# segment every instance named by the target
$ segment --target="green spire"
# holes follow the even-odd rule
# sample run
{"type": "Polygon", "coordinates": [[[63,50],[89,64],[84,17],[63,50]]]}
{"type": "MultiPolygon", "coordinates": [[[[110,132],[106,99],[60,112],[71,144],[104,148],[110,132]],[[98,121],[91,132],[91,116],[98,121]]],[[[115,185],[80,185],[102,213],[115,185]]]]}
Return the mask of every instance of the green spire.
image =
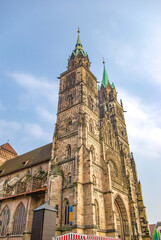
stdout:
{"type": "Polygon", "coordinates": [[[80,30],[78,27],[78,31],[76,32],[78,32],[78,36],[77,41],[75,47],[75,48],[72,53],[72,54],[69,58],[68,60],[71,60],[69,59],[73,56],[72,55],[76,56],[80,53],[85,57],[87,57],[87,53],[84,52],[83,47],[80,40],[80,30]]]}
{"type": "Polygon", "coordinates": [[[105,88],[106,87],[107,87],[109,80],[106,70],[105,66],[105,62],[103,59],[104,69],[103,75],[102,82],[105,88]]]}
{"type": "Polygon", "coordinates": [[[113,82],[111,85],[112,89],[113,88],[115,87],[113,82]]]}
{"type": "Polygon", "coordinates": [[[76,45],[75,46],[75,50],[79,49],[80,51],[80,49],[83,50],[82,45],[80,39],[80,30],[78,26],[78,30],[77,33],[78,31],[78,36],[76,45]]]}

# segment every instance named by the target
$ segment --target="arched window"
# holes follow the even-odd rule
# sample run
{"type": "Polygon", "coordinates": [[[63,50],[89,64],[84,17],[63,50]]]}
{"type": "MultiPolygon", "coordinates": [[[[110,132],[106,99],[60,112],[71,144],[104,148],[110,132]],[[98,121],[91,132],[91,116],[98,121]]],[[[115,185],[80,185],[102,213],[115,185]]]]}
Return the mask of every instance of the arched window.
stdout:
{"type": "Polygon", "coordinates": [[[7,205],[3,208],[3,209],[0,216],[0,236],[6,236],[7,232],[7,228],[9,223],[10,217],[10,211],[7,205]]]}
{"type": "Polygon", "coordinates": [[[96,185],[96,177],[97,176],[93,175],[93,183],[95,187],[96,185]]]}
{"type": "Polygon", "coordinates": [[[73,104],[73,98],[71,94],[68,99],[69,101],[69,106],[72,106],[73,104]]]}
{"type": "Polygon", "coordinates": [[[71,129],[72,123],[72,119],[70,118],[68,118],[66,124],[66,129],[67,131],[71,129]]]}
{"type": "Polygon", "coordinates": [[[90,147],[92,161],[95,161],[95,150],[92,144],[91,149],[90,147]]]}
{"type": "Polygon", "coordinates": [[[71,157],[71,145],[68,145],[67,148],[67,156],[70,157],[71,157]]]}
{"type": "Polygon", "coordinates": [[[94,133],[94,127],[93,120],[91,118],[89,121],[89,131],[92,133],[94,133]]]}
{"type": "Polygon", "coordinates": [[[64,213],[65,219],[64,224],[67,225],[69,224],[69,202],[67,199],[65,202],[65,215],[64,213]]]}
{"type": "Polygon", "coordinates": [[[99,228],[99,206],[97,201],[95,199],[95,223],[98,228],[99,228]]]}
{"type": "Polygon", "coordinates": [[[70,173],[68,176],[69,185],[70,184],[72,183],[72,178],[70,173]]]}
{"type": "Polygon", "coordinates": [[[17,208],[14,215],[13,227],[13,231],[12,234],[15,235],[22,235],[24,231],[25,227],[25,208],[23,203],[20,203],[17,208]]]}
{"type": "Polygon", "coordinates": [[[88,105],[91,110],[93,110],[93,100],[89,95],[88,100],[88,105]]]}

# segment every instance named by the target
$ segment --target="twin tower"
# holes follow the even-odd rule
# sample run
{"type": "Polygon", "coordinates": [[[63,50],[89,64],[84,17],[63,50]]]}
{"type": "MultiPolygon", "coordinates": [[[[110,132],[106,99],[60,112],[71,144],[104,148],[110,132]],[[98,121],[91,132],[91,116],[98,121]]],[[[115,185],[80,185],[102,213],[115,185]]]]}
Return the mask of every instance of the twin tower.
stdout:
{"type": "Polygon", "coordinates": [[[88,56],[84,51],[80,39],[80,34],[78,29],[78,38],[75,48],[68,60],[68,69],[60,75],[60,82],[57,121],[55,129],[53,141],[52,156],[48,181],[48,193],[46,197],[50,205],[54,206],[58,209],[57,224],[57,235],[72,232],[95,235],[117,237],[122,240],[139,239],[150,239],[145,207],[144,205],[140,182],[138,180],[135,162],[132,153],[130,153],[122,103],[118,103],[117,98],[117,93],[114,85],[109,82],[108,76],[104,65],[103,79],[100,87],[97,86],[97,80],[90,70],[90,64],[88,56]]]}

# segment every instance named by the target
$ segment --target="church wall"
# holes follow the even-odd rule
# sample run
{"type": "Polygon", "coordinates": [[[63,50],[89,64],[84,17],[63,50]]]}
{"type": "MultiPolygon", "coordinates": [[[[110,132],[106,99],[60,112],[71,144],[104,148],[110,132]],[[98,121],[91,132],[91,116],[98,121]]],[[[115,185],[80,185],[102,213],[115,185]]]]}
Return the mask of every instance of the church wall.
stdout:
{"type": "MultiPolygon", "coordinates": [[[[26,218],[25,222],[25,230],[23,235],[23,239],[28,240],[30,239],[30,235],[32,227],[33,210],[43,204],[45,199],[45,191],[33,193],[32,195],[29,194],[28,193],[41,188],[44,186],[45,182],[42,178],[42,182],[40,182],[39,177],[37,180],[36,176],[38,175],[41,168],[41,171],[48,172],[48,162],[45,162],[35,166],[21,170],[17,172],[4,176],[0,178],[0,188],[1,202],[0,213],[6,205],[9,207],[10,213],[10,219],[8,227],[8,232],[12,235],[13,221],[13,217],[17,207],[22,202],[25,208],[25,214],[26,218]],[[23,193],[27,193],[27,194],[23,195],[23,193]],[[34,177],[34,181],[32,177],[34,177]]],[[[21,237],[17,236],[17,237],[13,236],[14,237],[10,237],[10,239],[22,239],[22,235],[21,237]]],[[[0,237],[1,238],[5,239],[4,237],[0,237]]]]}
{"type": "MultiPolygon", "coordinates": [[[[13,224],[14,214],[16,210],[16,209],[20,203],[23,203],[25,207],[27,213],[28,213],[29,207],[29,198],[31,197],[25,197],[27,198],[21,197],[17,198],[19,199],[10,199],[3,201],[2,201],[0,209],[1,212],[6,205],[7,205],[10,211],[10,220],[8,226],[8,233],[9,231],[12,236],[13,224]]],[[[17,239],[22,239],[22,235],[21,237],[17,237],[17,239]]],[[[4,237],[0,237],[1,240],[1,238],[5,239],[4,237]]],[[[16,238],[14,237],[13,237],[14,240],[16,238]]],[[[10,238],[11,239],[13,238],[12,237],[10,238]]],[[[8,239],[7,237],[6,239],[8,239]]]]}

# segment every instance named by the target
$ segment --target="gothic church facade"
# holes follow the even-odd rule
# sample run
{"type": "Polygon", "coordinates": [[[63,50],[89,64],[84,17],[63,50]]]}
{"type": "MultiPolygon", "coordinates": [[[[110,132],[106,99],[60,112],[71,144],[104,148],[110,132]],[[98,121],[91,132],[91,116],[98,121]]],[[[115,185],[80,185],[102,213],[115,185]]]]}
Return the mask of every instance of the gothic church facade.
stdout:
{"type": "Polygon", "coordinates": [[[148,223],[141,189],[141,185],[138,179],[134,158],[132,153],[130,153],[122,103],[118,103],[117,98],[117,93],[114,84],[110,84],[104,63],[104,69],[101,87],[97,87],[97,80],[90,70],[90,64],[88,56],[83,50],[78,30],[78,38],[75,48],[68,61],[68,69],[60,75],[60,82],[57,120],[52,144],[46,145],[40,148],[7,161],[0,168],[0,236],[6,239],[8,235],[12,239],[30,239],[32,228],[33,209],[46,202],[53,207],[58,209],[56,231],[56,235],[72,232],[95,235],[108,236],[119,238],[123,240],[138,239],[150,239],[149,234],[148,223]]]}

